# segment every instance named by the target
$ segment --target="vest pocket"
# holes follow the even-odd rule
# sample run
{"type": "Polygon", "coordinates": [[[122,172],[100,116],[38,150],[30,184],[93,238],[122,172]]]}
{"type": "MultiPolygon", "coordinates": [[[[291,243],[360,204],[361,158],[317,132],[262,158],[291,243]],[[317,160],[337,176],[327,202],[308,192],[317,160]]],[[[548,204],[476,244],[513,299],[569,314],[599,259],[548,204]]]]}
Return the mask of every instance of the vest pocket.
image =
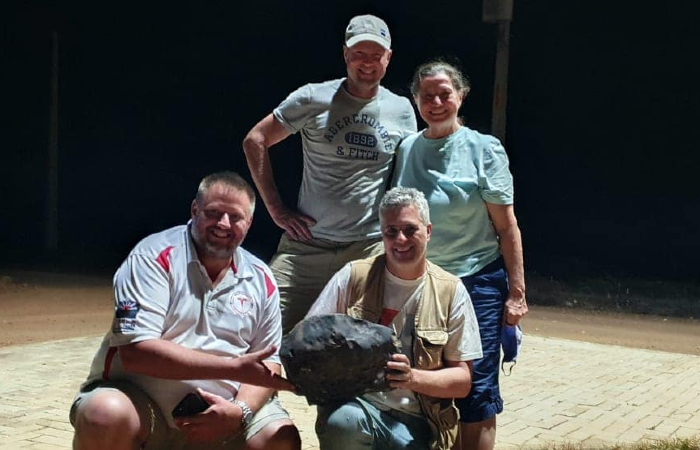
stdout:
{"type": "Polygon", "coordinates": [[[433,402],[426,402],[425,407],[429,408],[429,414],[424,410],[432,430],[437,441],[437,445],[433,448],[446,449],[450,449],[456,440],[458,430],[459,412],[451,399],[433,399],[433,402]]]}
{"type": "Polygon", "coordinates": [[[416,330],[416,334],[417,338],[415,343],[416,349],[414,356],[417,368],[428,370],[435,370],[443,367],[443,350],[448,338],[448,332],[439,330],[416,330]]]}

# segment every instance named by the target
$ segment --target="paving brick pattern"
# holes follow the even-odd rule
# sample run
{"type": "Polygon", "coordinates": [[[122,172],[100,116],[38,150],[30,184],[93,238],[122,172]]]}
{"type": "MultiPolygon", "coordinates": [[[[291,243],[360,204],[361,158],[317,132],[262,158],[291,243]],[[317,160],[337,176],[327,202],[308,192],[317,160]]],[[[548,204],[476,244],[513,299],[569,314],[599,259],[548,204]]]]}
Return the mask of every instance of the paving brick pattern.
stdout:
{"type": "MultiPolygon", "coordinates": [[[[590,445],[634,442],[644,439],[700,436],[700,357],[671,353],[633,349],[557,339],[526,336],[519,362],[510,377],[501,377],[506,411],[498,417],[498,450],[521,448],[554,442],[586,443],[590,445]]],[[[0,450],[31,449],[67,449],[71,447],[72,429],[67,420],[69,406],[77,388],[86,375],[92,357],[101,337],[84,337],[46,343],[0,348],[0,450]]],[[[301,432],[304,450],[319,449],[314,432],[315,409],[302,398],[284,392],[282,400],[301,432]]]]}

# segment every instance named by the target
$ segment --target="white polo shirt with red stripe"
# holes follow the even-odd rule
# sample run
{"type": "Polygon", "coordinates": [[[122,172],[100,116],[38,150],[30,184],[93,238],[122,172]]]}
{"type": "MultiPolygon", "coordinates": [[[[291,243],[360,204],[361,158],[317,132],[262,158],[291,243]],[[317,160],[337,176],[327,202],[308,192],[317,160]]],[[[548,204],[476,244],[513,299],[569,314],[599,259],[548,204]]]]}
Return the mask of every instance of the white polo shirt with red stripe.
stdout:
{"type": "MultiPolygon", "coordinates": [[[[267,265],[247,251],[240,247],[236,250],[231,267],[217,286],[213,286],[198,258],[188,230],[189,224],[175,227],[149,236],[137,244],[117,271],[114,278],[115,319],[93,361],[89,377],[84,385],[100,380],[127,380],[141,387],[158,405],[171,424],[170,410],[188,393],[198,387],[231,400],[238,390],[240,383],[229,380],[167,380],[128,372],[123,369],[117,347],[128,344],[153,339],[167,340],[188,348],[223,357],[234,357],[264,349],[271,345],[280,346],[282,334],[278,289],[267,265]]],[[[268,361],[280,363],[276,353],[268,361]]]]}

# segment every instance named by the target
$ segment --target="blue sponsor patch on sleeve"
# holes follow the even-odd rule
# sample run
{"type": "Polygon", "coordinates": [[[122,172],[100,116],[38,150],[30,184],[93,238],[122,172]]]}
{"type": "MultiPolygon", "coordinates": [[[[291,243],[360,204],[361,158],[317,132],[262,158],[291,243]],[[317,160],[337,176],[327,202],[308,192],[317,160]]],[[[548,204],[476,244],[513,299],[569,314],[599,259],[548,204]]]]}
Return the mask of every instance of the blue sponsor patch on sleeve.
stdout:
{"type": "Polygon", "coordinates": [[[140,306],[138,302],[133,300],[128,299],[126,300],[118,300],[115,315],[117,319],[134,319],[140,309],[140,306]]]}

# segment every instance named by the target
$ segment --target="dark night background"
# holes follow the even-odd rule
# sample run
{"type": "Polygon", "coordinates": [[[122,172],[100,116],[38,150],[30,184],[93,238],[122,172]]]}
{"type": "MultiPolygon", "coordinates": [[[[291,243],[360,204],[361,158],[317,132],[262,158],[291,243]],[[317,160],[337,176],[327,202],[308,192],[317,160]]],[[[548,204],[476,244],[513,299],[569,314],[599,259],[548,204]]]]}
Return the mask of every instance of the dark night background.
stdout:
{"type": "MultiPolygon", "coordinates": [[[[14,267],[112,272],[134,244],[145,235],[187,221],[190,203],[200,177],[217,170],[234,169],[250,179],[240,144],[248,130],[299,85],[344,76],[341,48],[345,25],[354,14],[374,13],[388,21],[394,41],[394,55],[383,85],[405,96],[414,67],[434,56],[457,56],[472,80],[472,91],[461,110],[468,126],[489,132],[494,68],[496,25],[481,23],[481,1],[358,1],[348,2],[304,1],[149,3],[137,6],[123,3],[20,2],[4,6],[1,58],[2,82],[0,187],[3,201],[0,265],[14,267]],[[51,32],[59,32],[59,254],[44,252],[51,32]]],[[[697,281],[700,230],[696,112],[698,104],[698,6],[691,2],[651,3],[516,0],[511,35],[507,134],[506,145],[516,183],[516,210],[525,243],[526,270],[549,274],[572,272],[697,281]]],[[[300,137],[294,136],[271,150],[276,177],[286,201],[294,203],[301,170],[300,137]]],[[[245,247],[266,259],[274,252],[279,236],[261,201],[245,247]]]]}

